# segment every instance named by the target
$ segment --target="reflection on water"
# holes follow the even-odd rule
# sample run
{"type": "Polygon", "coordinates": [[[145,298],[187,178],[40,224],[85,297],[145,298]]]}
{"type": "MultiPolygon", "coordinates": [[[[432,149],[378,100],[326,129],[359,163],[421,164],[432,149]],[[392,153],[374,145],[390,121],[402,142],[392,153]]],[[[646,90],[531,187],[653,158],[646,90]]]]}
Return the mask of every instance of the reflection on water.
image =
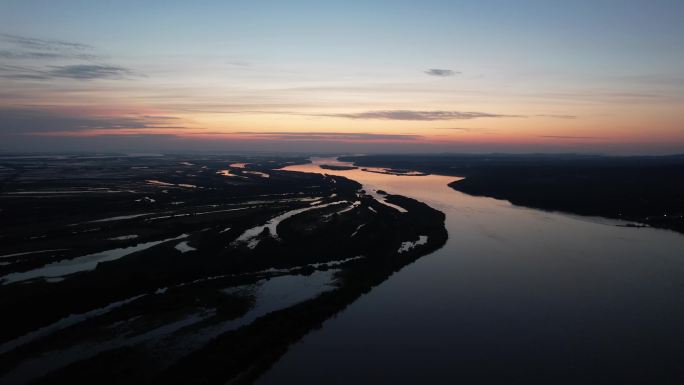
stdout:
{"type": "Polygon", "coordinates": [[[269,235],[277,238],[277,226],[283,221],[295,215],[312,210],[340,204],[346,201],[336,201],[325,204],[318,204],[311,206],[292,210],[277,216],[271,219],[265,224],[248,229],[241,234],[233,243],[235,245],[242,243],[246,243],[248,247],[252,249],[256,247],[259,242],[258,236],[265,230],[267,229],[269,235]]]}
{"type": "Polygon", "coordinates": [[[398,176],[353,170],[337,171],[319,169],[319,164],[345,164],[331,159],[316,159],[313,164],[292,166],[285,169],[346,176],[363,184],[366,189],[382,190],[415,198],[445,212],[449,238],[445,247],[405,268],[295,345],[258,383],[265,384],[288,383],[428,383],[433,384],[590,383],[594,384],[663,383],[672,378],[684,378],[681,366],[684,350],[684,236],[670,231],[615,226],[613,221],[601,221],[517,207],[503,201],[466,195],[449,188],[446,184],[459,178],[440,176],[398,176]]]}
{"type": "Polygon", "coordinates": [[[99,263],[116,260],[133,253],[144,250],[168,241],[186,238],[188,234],[183,234],[177,237],[156,241],[142,243],[132,246],[103,251],[71,259],[54,262],[38,268],[24,272],[11,273],[0,278],[0,284],[7,284],[37,278],[45,278],[50,279],[50,282],[57,282],[63,279],[64,276],[78,272],[95,269],[99,263]]]}
{"type": "MultiPolygon", "coordinates": [[[[256,285],[256,302],[253,308],[244,316],[238,320],[242,324],[250,323],[255,319],[263,315],[276,310],[282,309],[315,297],[324,292],[334,288],[334,274],[338,271],[334,270],[329,270],[325,271],[316,271],[309,275],[284,275],[259,281],[256,285]]],[[[241,290],[245,290],[241,286],[227,291],[229,293],[241,290]]]]}
{"type": "MultiPolygon", "coordinates": [[[[279,310],[310,299],[335,288],[335,274],[340,270],[331,269],[323,271],[316,271],[308,275],[290,274],[263,279],[252,285],[233,287],[224,291],[229,294],[249,291],[253,293],[255,300],[254,306],[246,313],[239,318],[209,325],[183,334],[180,330],[191,325],[197,325],[215,315],[215,308],[190,314],[141,333],[133,332],[125,327],[139,318],[130,318],[114,327],[122,331],[112,338],[101,338],[95,341],[87,339],[67,348],[44,351],[40,356],[31,358],[24,361],[5,376],[0,377],[0,381],[3,385],[24,384],[58,369],[109,350],[143,343],[158,344],[165,357],[175,359],[205,345],[212,339],[222,334],[253,322],[268,313],[279,310]]],[[[68,316],[51,325],[35,331],[0,346],[0,354],[73,325],[109,312],[145,296],[144,294],[121,301],[112,303],[105,307],[81,314],[68,316]]],[[[345,261],[338,261],[329,265],[333,266],[342,264],[356,258],[351,258],[345,261]]],[[[154,294],[163,295],[168,289],[160,289],[154,294]]]]}

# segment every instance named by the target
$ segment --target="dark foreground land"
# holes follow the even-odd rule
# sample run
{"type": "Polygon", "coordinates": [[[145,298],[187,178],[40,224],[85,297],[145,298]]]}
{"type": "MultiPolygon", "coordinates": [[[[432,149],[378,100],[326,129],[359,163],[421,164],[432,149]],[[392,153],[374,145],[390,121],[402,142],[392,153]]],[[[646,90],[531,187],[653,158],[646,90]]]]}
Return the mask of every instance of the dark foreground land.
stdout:
{"type": "Polygon", "coordinates": [[[410,198],[389,195],[386,200],[407,210],[403,213],[366,195],[359,184],[346,178],[276,170],[289,164],[305,162],[303,158],[258,158],[211,156],[184,157],[69,156],[39,157],[0,157],[0,358],[0,383],[141,384],[236,384],[252,382],[287,350],[289,346],[407,264],[445,244],[444,214],[410,198]]]}
{"type": "Polygon", "coordinates": [[[473,195],[486,196],[507,200],[514,204],[548,210],[556,210],[584,215],[601,216],[636,222],[633,226],[645,225],[684,232],[684,155],[655,157],[623,157],[563,155],[374,155],[341,158],[361,167],[379,167],[465,177],[465,179],[450,184],[452,188],[473,195]]]}

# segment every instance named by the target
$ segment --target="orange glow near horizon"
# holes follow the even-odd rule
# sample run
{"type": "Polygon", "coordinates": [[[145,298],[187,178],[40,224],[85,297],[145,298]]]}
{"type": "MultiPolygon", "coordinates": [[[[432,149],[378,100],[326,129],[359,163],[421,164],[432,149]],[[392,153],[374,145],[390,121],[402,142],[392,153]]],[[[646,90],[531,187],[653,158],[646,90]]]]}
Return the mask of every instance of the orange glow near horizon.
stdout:
{"type": "Polygon", "coordinates": [[[95,127],[74,131],[37,131],[27,134],[39,136],[86,137],[115,135],[168,135],[191,141],[232,141],[253,143],[265,140],[296,141],[337,141],[341,143],[369,142],[378,144],[415,142],[427,145],[436,144],[444,146],[451,144],[501,144],[541,146],[550,144],[561,145],[609,144],[618,145],[625,143],[684,143],[684,135],[678,127],[677,116],[653,118],[648,129],[630,113],[617,119],[609,115],[579,118],[531,116],[469,119],[465,120],[434,120],[426,121],[375,119],[354,119],[324,116],[319,112],[304,114],[246,112],[240,113],[171,112],[153,108],[113,107],[107,108],[91,107],[61,106],[56,110],[60,115],[84,117],[94,122],[95,127]],[[140,127],[97,128],[97,120],[132,119],[131,123],[142,123],[140,127]]]}

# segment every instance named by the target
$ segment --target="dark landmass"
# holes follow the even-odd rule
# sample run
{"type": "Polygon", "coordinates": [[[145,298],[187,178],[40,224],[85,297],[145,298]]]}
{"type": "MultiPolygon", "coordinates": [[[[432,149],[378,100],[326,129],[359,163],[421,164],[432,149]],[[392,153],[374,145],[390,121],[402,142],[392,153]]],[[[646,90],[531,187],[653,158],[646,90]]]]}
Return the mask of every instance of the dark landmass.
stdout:
{"type": "Polygon", "coordinates": [[[651,157],[647,156],[623,157],[571,155],[495,155],[383,155],[342,157],[343,161],[350,161],[361,167],[390,167],[444,175],[461,176],[466,178],[450,184],[451,188],[473,195],[485,196],[507,200],[514,204],[541,209],[563,211],[582,215],[599,216],[621,219],[651,226],[684,232],[684,155],[651,157]]]}
{"type": "Polygon", "coordinates": [[[334,170],[342,171],[347,170],[351,170],[358,169],[358,167],[351,166],[331,165],[324,164],[319,166],[319,167],[323,169],[334,170]]]}
{"type": "Polygon", "coordinates": [[[303,158],[176,156],[155,157],[98,156],[22,157],[0,157],[0,310],[4,316],[0,334],[0,382],[4,384],[39,383],[103,384],[250,383],[273,363],[295,342],[408,263],[442,246],[447,238],[443,214],[415,200],[389,194],[387,201],[407,209],[404,214],[366,195],[357,182],[334,176],[282,171],[276,168],[308,161],[303,158]],[[428,242],[415,242],[425,236],[428,242]]]}
{"type": "Polygon", "coordinates": [[[420,172],[413,170],[402,169],[388,168],[363,168],[363,171],[381,174],[393,175],[402,176],[424,176],[429,174],[420,172]]]}

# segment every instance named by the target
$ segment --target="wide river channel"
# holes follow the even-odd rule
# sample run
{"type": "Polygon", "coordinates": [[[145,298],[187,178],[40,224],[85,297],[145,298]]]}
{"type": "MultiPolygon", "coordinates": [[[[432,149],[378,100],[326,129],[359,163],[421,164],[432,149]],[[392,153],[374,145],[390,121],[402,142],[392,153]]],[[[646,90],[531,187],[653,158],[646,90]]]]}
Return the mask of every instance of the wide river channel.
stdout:
{"type": "Polygon", "coordinates": [[[313,164],[290,166],[286,170],[340,175],[358,181],[368,190],[383,190],[420,200],[445,213],[449,240],[443,248],[416,261],[397,273],[297,343],[257,382],[261,384],[594,384],[665,384],[684,377],[684,236],[675,232],[646,228],[621,227],[618,221],[569,215],[517,207],[505,201],[466,195],[446,186],[458,177],[436,176],[396,176],[358,170],[338,171],[320,169],[321,164],[345,164],[333,158],[313,158],[313,164]]]}

